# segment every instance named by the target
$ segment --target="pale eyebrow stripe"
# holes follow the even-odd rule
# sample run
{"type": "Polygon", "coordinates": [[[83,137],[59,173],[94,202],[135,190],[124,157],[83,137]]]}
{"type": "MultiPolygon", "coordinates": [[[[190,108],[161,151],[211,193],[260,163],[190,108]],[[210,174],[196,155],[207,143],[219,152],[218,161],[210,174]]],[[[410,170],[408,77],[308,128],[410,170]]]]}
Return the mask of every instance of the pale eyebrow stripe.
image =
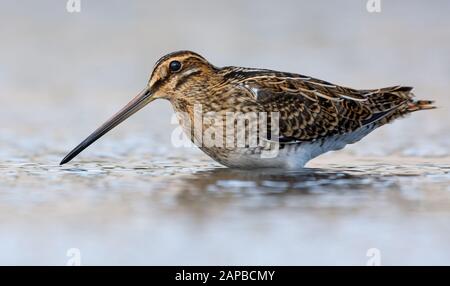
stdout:
{"type": "Polygon", "coordinates": [[[182,76],[183,77],[191,75],[191,74],[196,72],[201,70],[198,68],[193,68],[195,69],[191,69],[187,70],[181,74],[182,76]]]}

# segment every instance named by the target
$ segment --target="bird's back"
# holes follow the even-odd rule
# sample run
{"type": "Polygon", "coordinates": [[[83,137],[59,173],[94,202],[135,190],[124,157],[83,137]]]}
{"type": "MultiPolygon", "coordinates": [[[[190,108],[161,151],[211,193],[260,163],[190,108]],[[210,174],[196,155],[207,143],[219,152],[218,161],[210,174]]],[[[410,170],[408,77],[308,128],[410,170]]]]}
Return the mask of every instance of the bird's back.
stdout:
{"type": "Polygon", "coordinates": [[[253,159],[256,155],[242,156],[249,153],[244,150],[235,150],[235,155],[233,161],[239,160],[239,162],[228,162],[227,165],[240,166],[247,162],[251,166],[256,164],[267,165],[281,165],[284,159],[288,164],[297,167],[302,166],[309,160],[327,151],[340,149],[344,146],[358,141],[375,129],[398,118],[415,111],[434,108],[430,100],[414,100],[411,87],[401,86],[396,86],[384,88],[360,90],[344,87],[302,75],[266,70],[227,67],[222,70],[223,75],[229,86],[234,86],[238,97],[246,97],[252,101],[255,106],[255,110],[263,110],[269,114],[273,112],[278,113],[279,137],[270,139],[279,142],[279,155],[277,159],[272,158],[273,163],[263,160],[253,159]]]}

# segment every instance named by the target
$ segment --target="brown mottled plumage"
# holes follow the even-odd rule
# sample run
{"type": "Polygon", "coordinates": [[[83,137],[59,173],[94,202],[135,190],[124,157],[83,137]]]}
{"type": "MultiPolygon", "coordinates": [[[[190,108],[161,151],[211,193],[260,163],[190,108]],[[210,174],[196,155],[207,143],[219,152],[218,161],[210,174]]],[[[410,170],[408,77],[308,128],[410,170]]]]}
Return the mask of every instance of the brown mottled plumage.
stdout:
{"type": "MultiPolygon", "coordinates": [[[[70,160],[94,141],[148,103],[158,98],[169,99],[176,112],[186,113],[193,122],[196,104],[202,104],[202,113],[215,112],[221,119],[209,124],[203,123],[203,130],[225,119],[226,112],[267,112],[269,116],[269,126],[271,121],[270,113],[279,113],[279,137],[268,140],[269,144],[276,141],[281,152],[274,158],[263,159],[259,156],[265,147],[236,147],[198,146],[206,153],[217,161],[227,166],[248,168],[273,167],[300,168],[310,159],[327,151],[343,148],[346,144],[356,142],[376,128],[414,111],[433,108],[432,101],[422,100],[414,101],[411,87],[399,86],[378,89],[360,90],[339,86],[325,81],[297,74],[261,69],[255,69],[236,67],[215,67],[198,54],[188,51],[180,51],[162,57],[155,66],[146,89],[115,116],[92,134],[63,159],[62,164],[70,160]]],[[[201,140],[202,132],[196,134],[191,126],[182,123],[185,133],[193,135],[192,140],[201,140]]],[[[224,134],[224,141],[229,134],[224,134]]]]}

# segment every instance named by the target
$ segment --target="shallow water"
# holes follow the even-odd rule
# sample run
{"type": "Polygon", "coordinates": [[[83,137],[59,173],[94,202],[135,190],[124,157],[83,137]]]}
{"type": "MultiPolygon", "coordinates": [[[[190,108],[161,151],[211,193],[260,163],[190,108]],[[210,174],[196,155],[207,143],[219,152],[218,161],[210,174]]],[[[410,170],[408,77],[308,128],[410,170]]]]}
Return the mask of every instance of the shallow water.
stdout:
{"type": "Polygon", "coordinates": [[[382,1],[382,13],[367,13],[365,0],[309,1],[285,0],[281,6],[273,1],[143,1],[82,1],[82,13],[67,13],[64,1],[12,1],[2,1],[0,12],[0,104],[0,264],[67,264],[67,249],[79,248],[82,264],[343,264],[366,265],[368,249],[378,248],[382,264],[450,264],[450,118],[450,80],[450,1],[382,1]],[[353,88],[376,88],[401,84],[413,86],[417,98],[435,100],[439,109],[420,112],[378,129],[358,143],[312,161],[304,171],[298,172],[232,170],[221,167],[196,150],[174,148],[170,136],[176,125],[171,124],[172,111],[167,102],[156,101],[112,131],[67,165],[60,167],[58,163],[66,153],[143,88],[155,62],[162,55],[179,49],[189,49],[200,53],[217,66],[234,65],[267,68],[304,74],[353,88]]]}
{"type": "Polygon", "coordinates": [[[56,156],[38,157],[31,162],[13,161],[1,163],[0,212],[2,227],[0,241],[0,264],[48,264],[63,265],[70,259],[65,255],[68,249],[77,248],[81,251],[81,264],[342,264],[365,265],[370,258],[366,256],[368,249],[376,248],[380,250],[382,264],[448,264],[450,260],[450,183],[450,165],[447,160],[432,160],[397,158],[383,161],[379,159],[357,159],[345,156],[327,156],[314,162],[311,167],[299,172],[284,172],[271,170],[247,171],[226,169],[201,156],[188,161],[184,158],[131,157],[117,159],[95,158],[61,167],[55,164],[56,156]]]}

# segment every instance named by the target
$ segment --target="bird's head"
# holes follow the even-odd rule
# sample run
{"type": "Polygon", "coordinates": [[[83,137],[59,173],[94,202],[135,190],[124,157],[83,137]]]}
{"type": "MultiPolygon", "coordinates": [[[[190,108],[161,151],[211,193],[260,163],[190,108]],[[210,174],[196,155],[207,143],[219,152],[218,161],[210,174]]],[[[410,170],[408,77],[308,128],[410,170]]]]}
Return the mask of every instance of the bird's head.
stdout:
{"type": "Polygon", "coordinates": [[[158,60],[154,67],[153,71],[150,77],[147,87],[152,95],[152,99],[163,98],[171,100],[175,100],[181,97],[191,97],[196,95],[195,91],[202,88],[206,83],[206,81],[214,75],[214,71],[217,69],[201,56],[191,51],[179,51],[167,55],[158,60]]]}
{"type": "Polygon", "coordinates": [[[161,98],[167,99],[171,101],[175,101],[183,99],[188,100],[195,100],[195,97],[203,94],[203,89],[210,78],[214,76],[216,68],[201,56],[193,52],[187,51],[179,51],[167,55],[158,60],[154,68],[147,85],[140,93],[125,106],[90,135],[76,147],[61,161],[61,165],[70,161],[82,151],[116,126],[149,103],[156,99],[161,98]]]}

